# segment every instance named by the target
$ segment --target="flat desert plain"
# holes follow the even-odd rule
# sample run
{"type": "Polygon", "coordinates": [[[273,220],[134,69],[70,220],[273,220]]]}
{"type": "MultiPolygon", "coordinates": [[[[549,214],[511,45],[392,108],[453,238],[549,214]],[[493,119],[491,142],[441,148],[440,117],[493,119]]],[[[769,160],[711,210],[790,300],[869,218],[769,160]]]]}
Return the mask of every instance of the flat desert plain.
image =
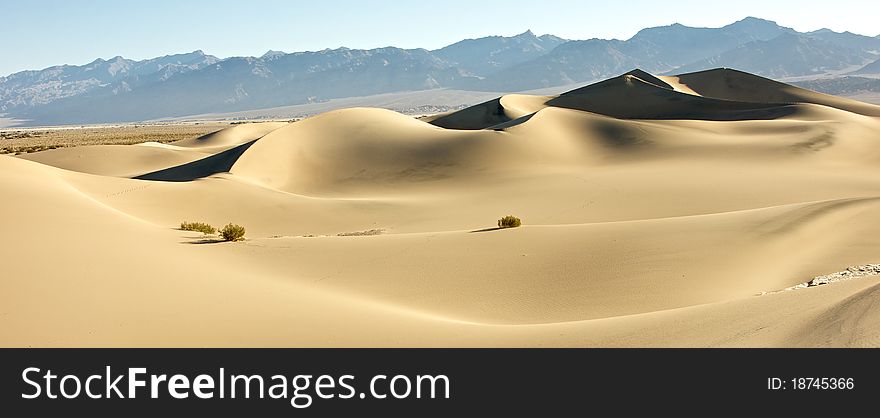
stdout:
{"type": "Polygon", "coordinates": [[[815,93],[733,70],[718,70],[659,78],[639,70],[556,96],[509,95],[458,111],[419,120],[383,109],[357,108],[332,111],[297,122],[249,123],[170,143],[76,146],[0,158],[0,245],[4,259],[0,284],[0,346],[252,346],[389,347],[393,346],[766,347],[880,346],[880,266],[869,265],[880,261],[880,106],[815,93]],[[246,240],[223,243],[217,236],[179,230],[181,221],[244,225],[246,240]],[[496,229],[496,221],[507,214],[523,219],[519,228],[496,229]],[[830,274],[831,284],[806,286],[814,277],[830,274]]]}

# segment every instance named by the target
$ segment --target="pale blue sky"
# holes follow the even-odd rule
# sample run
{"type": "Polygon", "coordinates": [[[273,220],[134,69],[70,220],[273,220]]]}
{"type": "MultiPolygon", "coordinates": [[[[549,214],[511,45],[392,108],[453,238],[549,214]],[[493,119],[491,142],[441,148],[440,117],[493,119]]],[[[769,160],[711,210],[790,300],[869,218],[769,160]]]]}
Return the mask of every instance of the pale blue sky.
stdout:
{"type": "Polygon", "coordinates": [[[753,0],[699,1],[684,0],[662,1],[620,0],[616,1],[516,0],[335,1],[226,1],[143,0],[85,1],[44,0],[20,1],[0,0],[0,76],[26,69],[38,69],[57,64],[84,64],[98,57],[107,58],[119,55],[135,60],[199,49],[221,58],[246,55],[257,56],[270,49],[288,52],[340,47],[369,48],[385,46],[437,48],[462,39],[493,35],[513,35],[530,29],[538,34],[551,33],[568,39],[610,38],[627,39],[641,28],[679,23],[691,26],[719,27],[747,16],[761,17],[801,31],[827,28],[875,36],[879,33],[880,2],[855,0],[795,1],[753,0]]]}

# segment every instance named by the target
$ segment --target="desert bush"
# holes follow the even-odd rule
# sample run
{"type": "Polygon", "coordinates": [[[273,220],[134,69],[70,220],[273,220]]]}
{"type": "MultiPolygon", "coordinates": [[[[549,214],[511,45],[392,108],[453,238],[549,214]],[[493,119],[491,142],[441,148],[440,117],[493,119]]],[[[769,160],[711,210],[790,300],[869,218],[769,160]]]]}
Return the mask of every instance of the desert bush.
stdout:
{"type": "Polygon", "coordinates": [[[380,235],[386,231],[383,229],[372,229],[364,231],[350,232],[338,233],[337,236],[345,237],[352,236],[369,236],[380,235]]]}
{"type": "Polygon", "coordinates": [[[499,228],[510,228],[517,227],[521,226],[521,221],[519,218],[509,215],[498,220],[497,224],[499,228]]]}
{"type": "Polygon", "coordinates": [[[194,231],[201,232],[204,234],[212,234],[216,233],[216,229],[212,226],[205,223],[199,222],[182,222],[180,225],[180,229],[187,231],[194,231]]]}
{"type": "Polygon", "coordinates": [[[244,239],[245,232],[245,228],[239,225],[232,224],[228,224],[220,230],[220,234],[224,240],[229,241],[239,241],[244,239]]]}

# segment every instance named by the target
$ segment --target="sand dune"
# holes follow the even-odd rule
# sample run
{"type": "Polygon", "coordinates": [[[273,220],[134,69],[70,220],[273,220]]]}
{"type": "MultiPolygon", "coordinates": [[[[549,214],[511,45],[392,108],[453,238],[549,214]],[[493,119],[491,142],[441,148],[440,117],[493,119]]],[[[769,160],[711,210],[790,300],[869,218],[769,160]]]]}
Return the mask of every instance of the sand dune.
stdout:
{"type": "Polygon", "coordinates": [[[712,120],[742,120],[775,119],[794,114],[797,108],[783,103],[722,100],[703,96],[694,96],[670,89],[667,85],[661,86],[644,80],[634,75],[625,75],[564,93],[546,104],[553,106],[583,110],[619,118],[634,119],[689,119],[712,120]]]}
{"type": "Polygon", "coordinates": [[[260,123],[249,123],[241,124],[206,135],[191,139],[178,141],[174,142],[174,145],[185,147],[210,148],[235,146],[258,139],[272,131],[286,126],[289,123],[283,122],[264,122],[260,123]]]}
{"type": "Polygon", "coordinates": [[[187,149],[179,149],[151,146],[108,145],[92,145],[90,146],[70,147],[22,155],[21,158],[69,170],[105,176],[131,177],[172,165],[184,164],[207,156],[207,154],[187,149]]]}
{"type": "Polygon", "coordinates": [[[202,137],[161,145],[73,147],[0,159],[0,193],[9,198],[0,208],[7,260],[0,286],[0,346],[865,346],[879,345],[877,296],[880,277],[872,276],[802,290],[781,290],[851,265],[876,263],[880,240],[880,107],[817,94],[728,69],[660,78],[636,69],[625,75],[556,96],[507,95],[460,111],[421,120],[380,109],[360,108],[332,111],[294,123],[242,124],[202,137]],[[248,240],[234,244],[175,229],[183,220],[245,225],[248,240]],[[510,213],[523,218],[522,228],[494,230],[495,220],[510,213]]]}
{"type": "Polygon", "coordinates": [[[875,105],[815,92],[732,69],[716,69],[677,76],[678,82],[703,96],[736,101],[811,103],[837,108],[851,112],[874,117],[880,116],[880,106],[875,105]]]}
{"type": "MultiPolygon", "coordinates": [[[[205,158],[215,162],[220,154],[226,155],[235,153],[228,150],[253,141],[271,131],[287,125],[285,122],[264,122],[237,125],[195,138],[176,141],[170,144],[163,144],[152,142],[142,143],[135,146],[109,145],[96,145],[61,148],[44,152],[21,155],[22,158],[69,170],[106,176],[129,177],[143,176],[152,179],[169,179],[175,177],[163,170],[179,166],[191,167],[190,162],[200,167],[204,164],[196,162],[205,158]]],[[[179,178],[184,169],[179,169],[174,171],[179,178]]],[[[191,179],[203,176],[184,176],[191,179]]],[[[227,167],[215,172],[228,171],[227,167]]]]}
{"type": "Polygon", "coordinates": [[[551,96],[533,96],[517,94],[510,94],[454,112],[423,118],[422,120],[443,128],[465,130],[472,130],[483,129],[503,124],[528,115],[546,107],[546,102],[552,98],[551,96]]]}

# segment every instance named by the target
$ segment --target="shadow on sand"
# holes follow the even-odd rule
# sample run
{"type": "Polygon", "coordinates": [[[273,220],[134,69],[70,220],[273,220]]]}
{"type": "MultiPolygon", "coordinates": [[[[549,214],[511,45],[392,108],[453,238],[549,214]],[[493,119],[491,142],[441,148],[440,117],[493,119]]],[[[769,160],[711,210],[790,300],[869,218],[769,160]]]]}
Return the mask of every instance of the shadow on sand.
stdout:
{"type": "Polygon", "coordinates": [[[488,228],[477,230],[469,231],[469,233],[478,233],[494,231],[500,230],[505,228],[497,227],[491,227],[493,228],[488,228]]]}
{"type": "Polygon", "coordinates": [[[185,182],[207,177],[220,173],[228,172],[238,159],[257,140],[253,140],[248,142],[211,156],[185,164],[168,168],[134,177],[134,179],[173,182],[185,182]]]}
{"type": "Polygon", "coordinates": [[[194,238],[189,241],[183,241],[179,243],[184,244],[197,245],[206,244],[217,244],[227,242],[221,238],[194,238]]]}

